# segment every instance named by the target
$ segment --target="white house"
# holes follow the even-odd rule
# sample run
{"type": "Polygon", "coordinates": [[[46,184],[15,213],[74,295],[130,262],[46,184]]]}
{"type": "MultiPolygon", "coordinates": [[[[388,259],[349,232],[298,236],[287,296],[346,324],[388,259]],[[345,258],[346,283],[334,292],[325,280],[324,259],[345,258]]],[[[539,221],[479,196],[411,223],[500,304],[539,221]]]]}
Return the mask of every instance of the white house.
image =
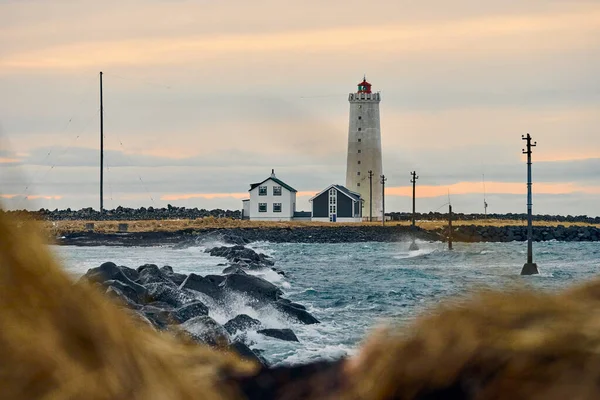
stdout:
{"type": "Polygon", "coordinates": [[[328,222],[361,222],[362,218],[363,200],[360,194],[352,191],[341,185],[332,184],[317,194],[309,200],[312,205],[312,221],[328,222]]]}
{"type": "Polygon", "coordinates": [[[274,170],[272,170],[271,176],[261,182],[252,184],[251,183],[249,192],[250,198],[243,201],[243,218],[258,221],[289,221],[293,219],[296,209],[296,197],[297,191],[286,183],[278,179],[275,175],[274,170]]]}

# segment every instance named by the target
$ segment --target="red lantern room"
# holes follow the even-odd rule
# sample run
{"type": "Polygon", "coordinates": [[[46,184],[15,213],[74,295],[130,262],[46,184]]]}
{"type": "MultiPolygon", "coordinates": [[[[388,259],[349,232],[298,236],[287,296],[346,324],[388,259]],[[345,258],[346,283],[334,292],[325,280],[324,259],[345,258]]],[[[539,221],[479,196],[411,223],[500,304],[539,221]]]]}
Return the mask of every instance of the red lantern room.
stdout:
{"type": "Polygon", "coordinates": [[[371,93],[371,87],[372,85],[366,81],[366,76],[365,76],[362,82],[358,84],[358,93],[371,93]]]}

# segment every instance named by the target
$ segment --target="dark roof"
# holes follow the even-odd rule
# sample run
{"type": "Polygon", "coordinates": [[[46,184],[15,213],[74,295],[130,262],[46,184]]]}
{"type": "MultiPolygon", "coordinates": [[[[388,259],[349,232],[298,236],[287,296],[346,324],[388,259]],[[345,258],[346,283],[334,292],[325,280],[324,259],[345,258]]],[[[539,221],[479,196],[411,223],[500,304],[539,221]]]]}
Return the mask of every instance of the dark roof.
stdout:
{"type": "Polygon", "coordinates": [[[275,177],[269,177],[261,182],[252,184],[250,186],[250,191],[269,180],[272,180],[288,190],[292,192],[297,192],[297,190],[288,185],[282,181],[275,177]]]}
{"type": "Polygon", "coordinates": [[[295,211],[293,216],[296,217],[311,217],[312,215],[312,213],[311,212],[303,211],[295,211]]]}
{"type": "Polygon", "coordinates": [[[335,184],[334,187],[345,194],[354,199],[357,201],[359,201],[361,197],[360,194],[355,192],[351,191],[345,187],[344,186],[335,184]]]}

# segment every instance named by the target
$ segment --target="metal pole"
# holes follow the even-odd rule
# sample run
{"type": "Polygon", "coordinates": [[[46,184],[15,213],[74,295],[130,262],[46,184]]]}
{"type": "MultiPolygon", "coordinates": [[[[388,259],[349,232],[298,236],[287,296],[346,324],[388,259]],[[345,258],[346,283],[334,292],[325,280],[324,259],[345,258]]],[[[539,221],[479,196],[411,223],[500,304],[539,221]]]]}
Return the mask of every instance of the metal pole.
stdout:
{"type": "Polygon", "coordinates": [[[104,212],[103,211],[103,84],[102,80],[103,76],[103,72],[100,72],[100,213],[104,212]]]}
{"type": "Polygon", "coordinates": [[[369,183],[370,185],[369,190],[370,188],[369,195],[369,222],[372,222],[372,183],[373,171],[371,170],[368,171],[369,177],[369,183]]]}
{"type": "Polygon", "coordinates": [[[415,188],[416,184],[416,180],[420,178],[417,176],[415,171],[411,172],[412,178],[410,182],[411,182],[413,187],[413,192],[412,197],[413,195],[412,202],[412,221],[411,225],[414,227],[415,226],[416,212],[415,202],[416,194],[416,190],[415,188]]]}
{"type": "Polygon", "coordinates": [[[385,178],[385,175],[381,175],[382,193],[382,225],[385,225],[385,183],[387,180],[387,178],[385,178]]]}
{"type": "Polygon", "coordinates": [[[448,249],[451,250],[453,249],[453,245],[452,228],[452,207],[453,206],[449,205],[449,210],[448,229],[448,249]]]}
{"type": "Polygon", "coordinates": [[[523,154],[527,154],[527,202],[528,220],[527,235],[528,239],[527,260],[522,269],[521,275],[531,275],[539,273],[537,264],[533,263],[532,244],[532,191],[531,156],[532,152],[531,148],[537,146],[535,141],[532,145],[529,132],[526,136],[522,135],[522,140],[526,140],[526,144],[527,150],[523,149],[523,154]]]}

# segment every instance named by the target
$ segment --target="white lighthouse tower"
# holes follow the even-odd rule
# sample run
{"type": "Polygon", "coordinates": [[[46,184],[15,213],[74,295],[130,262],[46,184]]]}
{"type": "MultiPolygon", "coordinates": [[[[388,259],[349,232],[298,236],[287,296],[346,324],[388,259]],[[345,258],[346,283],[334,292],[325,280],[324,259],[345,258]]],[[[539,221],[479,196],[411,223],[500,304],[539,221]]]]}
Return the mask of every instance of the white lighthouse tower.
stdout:
{"type": "Polygon", "coordinates": [[[348,151],[347,160],[346,187],[351,190],[360,193],[364,203],[362,215],[368,220],[370,213],[370,199],[372,199],[372,217],[374,221],[381,220],[382,216],[382,188],[380,176],[383,174],[379,107],[380,99],[380,93],[372,93],[371,84],[367,82],[365,77],[362,82],[358,84],[358,92],[349,94],[350,111],[349,117],[348,151]],[[370,192],[369,171],[372,171],[372,189],[370,192]]]}

